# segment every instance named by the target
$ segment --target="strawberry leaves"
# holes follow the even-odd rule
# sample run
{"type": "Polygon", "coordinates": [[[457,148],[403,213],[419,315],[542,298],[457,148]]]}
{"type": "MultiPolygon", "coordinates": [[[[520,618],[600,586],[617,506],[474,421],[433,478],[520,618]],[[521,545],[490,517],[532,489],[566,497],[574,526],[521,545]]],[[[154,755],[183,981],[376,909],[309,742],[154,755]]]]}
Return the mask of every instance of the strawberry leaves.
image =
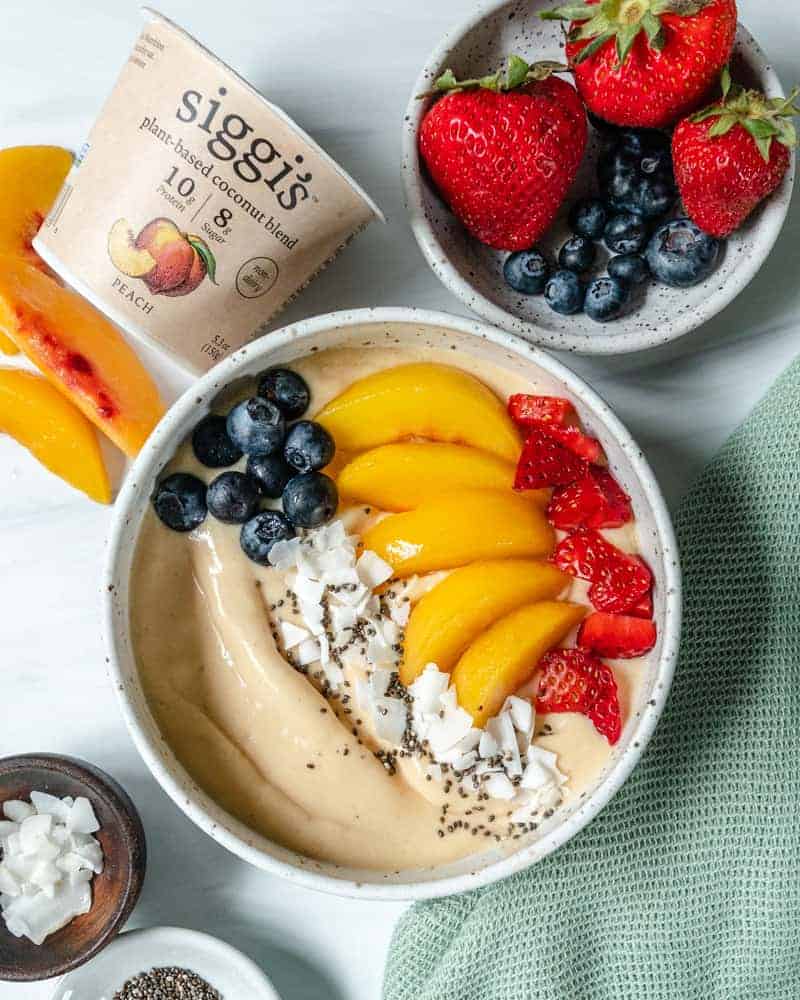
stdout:
{"type": "Polygon", "coordinates": [[[644,32],[650,48],[656,51],[662,51],[666,44],[666,37],[661,20],[663,14],[691,17],[703,10],[709,0],[601,0],[601,3],[587,2],[571,3],[539,13],[541,18],[548,20],[563,20],[571,22],[573,26],[568,35],[570,42],[588,41],[575,58],[573,63],[578,64],[590,58],[609,41],[614,40],[618,66],[626,61],[637,38],[644,32]]]}
{"type": "Polygon", "coordinates": [[[436,94],[458,92],[474,89],[483,89],[498,93],[506,93],[517,89],[528,83],[540,81],[557,72],[566,72],[568,68],[564,64],[553,61],[542,61],[530,64],[517,55],[512,54],[508,58],[504,68],[483,77],[458,80],[453,70],[449,68],[436,79],[432,91],[418,96],[423,99],[436,94]]]}
{"type": "Polygon", "coordinates": [[[712,119],[706,136],[711,139],[719,138],[727,134],[737,125],[741,125],[753,139],[765,163],[770,163],[771,145],[774,140],[791,149],[798,145],[797,131],[791,119],[800,114],[800,109],[794,103],[800,91],[797,87],[786,97],[768,99],[760,92],[746,89],[733,81],[727,65],[721,73],[720,82],[722,96],[720,100],[690,116],[689,122],[698,123],[712,119]]]}

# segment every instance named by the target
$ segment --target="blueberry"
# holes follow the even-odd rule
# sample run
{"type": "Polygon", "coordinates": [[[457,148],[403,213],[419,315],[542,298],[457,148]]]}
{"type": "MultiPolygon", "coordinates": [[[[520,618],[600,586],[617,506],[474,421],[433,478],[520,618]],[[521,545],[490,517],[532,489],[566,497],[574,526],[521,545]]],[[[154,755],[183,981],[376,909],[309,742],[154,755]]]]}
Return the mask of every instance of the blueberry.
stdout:
{"type": "Polygon", "coordinates": [[[649,273],[645,259],[639,254],[630,253],[612,257],[608,262],[607,269],[609,275],[625,283],[630,286],[638,284],[645,280],[649,273]]]}
{"type": "Polygon", "coordinates": [[[290,467],[285,461],[282,455],[277,454],[268,456],[254,455],[249,457],[246,466],[246,473],[256,481],[260,495],[275,499],[280,497],[286,484],[292,476],[296,475],[296,470],[290,467]]]}
{"type": "Polygon", "coordinates": [[[638,157],[619,148],[612,148],[598,160],[597,174],[599,179],[606,186],[614,176],[625,176],[634,178],[638,172],[639,161],[638,157]]]}
{"type": "Polygon", "coordinates": [[[188,532],[199,526],[205,519],[207,514],[206,495],[206,484],[195,476],[184,473],[176,473],[167,477],[159,483],[152,497],[152,501],[156,514],[165,525],[175,531],[188,532]]]}
{"type": "Polygon", "coordinates": [[[277,405],[272,401],[256,396],[237,404],[228,414],[226,427],[229,437],[246,454],[271,454],[277,451],[283,443],[285,435],[285,423],[283,415],[277,405]]]}
{"type": "Polygon", "coordinates": [[[545,288],[545,299],[552,310],[563,315],[569,315],[579,312],[583,306],[584,289],[579,278],[573,271],[565,270],[560,270],[555,272],[548,282],[545,288]]]}
{"type": "Polygon", "coordinates": [[[672,207],[677,197],[677,191],[674,184],[669,180],[659,175],[652,178],[646,177],[642,179],[639,185],[637,201],[639,214],[648,219],[658,218],[666,214],[672,207]]]}
{"type": "Polygon", "coordinates": [[[335,514],[338,503],[338,492],[334,481],[324,474],[315,471],[294,476],[285,487],[282,501],[285,514],[294,525],[306,528],[318,527],[331,519],[335,514]]]}
{"type": "Polygon", "coordinates": [[[246,522],[242,527],[240,534],[240,544],[242,549],[249,558],[260,565],[269,565],[269,554],[273,546],[277,542],[291,539],[295,534],[294,528],[285,515],[277,511],[263,511],[246,522]]]}
{"type": "Polygon", "coordinates": [[[721,242],[705,233],[688,218],[679,218],[666,223],[655,232],[648,244],[645,256],[650,269],[656,279],[672,287],[682,288],[698,284],[707,278],[715,269],[721,248],[721,242]]]}
{"type": "Polygon", "coordinates": [[[659,175],[668,176],[672,176],[672,159],[670,149],[659,149],[644,153],[639,164],[639,169],[643,174],[651,176],[659,175]]]}
{"type": "Polygon", "coordinates": [[[627,284],[615,277],[603,276],[590,282],[586,291],[584,306],[584,311],[590,318],[598,322],[605,322],[615,319],[629,300],[629,289],[627,284]]]}
{"type": "Polygon", "coordinates": [[[240,459],[243,453],[231,440],[227,432],[225,418],[214,414],[210,414],[201,420],[196,426],[192,435],[192,447],[197,460],[207,467],[214,468],[220,468],[232,465],[240,459]]]}
{"type": "Polygon", "coordinates": [[[311,421],[299,421],[290,428],[286,437],[283,454],[285,459],[293,468],[302,473],[317,471],[327,465],[332,459],[335,453],[335,443],[328,431],[318,423],[311,421]]]}
{"type": "Polygon", "coordinates": [[[237,471],[227,471],[216,477],[207,488],[206,499],[208,511],[220,521],[231,524],[244,523],[255,513],[259,500],[259,491],[257,482],[250,476],[237,471]]]}
{"type": "Polygon", "coordinates": [[[560,267],[579,273],[589,270],[593,264],[596,254],[596,248],[593,241],[584,236],[573,236],[566,241],[559,252],[558,261],[560,267]]]}
{"type": "Polygon", "coordinates": [[[604,240],[608,249],[614,253],[620,254],[637,253],[643,250],[647,241],[647,227],[643,220],[636,214],[629,212],[622,212],[610,218],[604,230],[604,240]]]}
{"type": "Polygon", "coordinates": [[[595,240],[601,238],[608,214],[606,206],[603,201],[596,199],[583,199],[574,204],[569,214],[569,224],[575,234],[595,240]]]}
{"type": "Polygon", "coordinates": [[[293,420],[303,415],[309,406],[310,398],[310,390],[304,379],[299,374],[289,369],[275,368],[267,371],[261,375],[258,381],[258,395],[276,404],[287,419],[293,420]]]}
{"type": "Polygon", "coordinates": [[[535,249],[513,252],[506,258],[503,269],[504,280],[512,289],[522,294],[529,295],[541,294],[549,275],[550,269],[544,257],[535,249]]]}
{"type": "Polygon", "coordinates": [[[670,149],[670,140],[668,134],[652,129],[626,129],[619,133],[618,142],[620,148],[626,152],[636,156],[641,156],[670,149]]]}

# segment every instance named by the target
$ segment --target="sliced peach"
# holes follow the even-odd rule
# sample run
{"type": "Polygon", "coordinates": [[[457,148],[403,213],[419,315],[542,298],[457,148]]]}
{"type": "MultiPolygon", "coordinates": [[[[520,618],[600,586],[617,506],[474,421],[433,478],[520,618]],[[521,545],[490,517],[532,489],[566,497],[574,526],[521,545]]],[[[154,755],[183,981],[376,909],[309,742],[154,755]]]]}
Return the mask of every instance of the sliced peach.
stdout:
{"type": "Polygon", "coordinates": [[[456,688],[459,705],[471,714],[475,726],[482,727],[488,719],[497,714],[508,696],[513,694],[533,675],[541,658],[548,650],[562,642],[572,628],[579,624],[586,612],[586,607],[561,601],[543,601],[519,608],[498,621],[475,640],[461,657],[452,673],[452,682],[456,688]]]}
{"type": "Polygon", "coordinates": [[[20,369],[0,369],[0,431],[9,434],[25,447],[49,470],[98,502],[110,503],[111,490],[95,430],[83,414],[43,377],[20,369]]]}
{"type": "Polygon", "coordinates": [[[569,584],[571,578],[548,563],[524,559],[510,559],[493,561],[479,561],[454,571],[422,597],[411,613],[404,639],[404,657],[399,676],[405,685],[411,684],[429,662],[435,662],[441,671],[450,672],[462,654],[475,639],[496,621],[522,605],[555,597],[569,584]]]}
{"type": "Polygon", "coordinates": [[[476,560],[544,556],[552,550],[553,534],[541,508],[509,490],[468,489],[439,495],[409,512],[389,515],[367,530],[363,536],[363,548],[374,550],[393,567],[395,576],[402,577],[461,566],[476,560]]]}
{"type": "Polygon", "coordinates": [[[494,454],[511,463],[516,463],[520,452],[519,436],[502,403],[489,388],[473,376],[458,368],[432,363],[414,363],[383,370],[357,381],[323,408],[316,418],[333,436],[338,447],[350,452],[360,452],[387,443],[415,437],[469,445],[494,454]]]}
{"type": "Polygon", "coordinates": [[[51,146],[20,146],[0,150],[0,253],[20,257],[35,266],[47,270],[46,266],[33,249],[32,242],[47,214],[50,210],[72,164],[72,155],[68,150],[51,146]]]}
{"type": "Polygon", "coordinates": [[[7,355],[14,355],[19,353],[19,350],[14,342],[7,337],[2,333],[0,333],[0,353],[7,355]]]}
{"type": "MultiPolygon", "coordinates": [[[[32,247],[32,242],[54,201],[71,166],[72,154],[63,148],[48,146],[21,146],[0,150],[0,254],[8,254],[22,258],[32,265],[47,271],[47,267],[32,247]]],[[[0,352],[10,356],[20,351],[11,339],[0,333],[0,352]]]]}
{"type": "Polygon", "coordinates": [[[116,327],[84,299],[21,260],[3,256],[0,260],[0,327],[56,387],[75,403],[80,410],[129,456],[136,455],[163,412],[164,408],[154,382],[116,327]]]}
{"type": "MultiPolygon", "coordinates": [[[[348,499],[370,504],[384,511],[404,511],[412,509],[436,494],[466,488],[512,488],[516,466],[493,454],[464,445],[429,442],[404,442],[381,446],[357,456],[341,470],[337,480],[340,495],[348,499]]],[[[539,490],[526,493],[545,506],[550,499],[550,490],[539,490]]]]}
{"type": "Polygon", "coordinates": [[[140,249],[136,246],[134,233],[129,223],[121,217],[112,225],[108,239],[108,252],[112,263],[120,272],[130,277],[143,277],[155,268],[156,260],[147,249],[140,249]]]}

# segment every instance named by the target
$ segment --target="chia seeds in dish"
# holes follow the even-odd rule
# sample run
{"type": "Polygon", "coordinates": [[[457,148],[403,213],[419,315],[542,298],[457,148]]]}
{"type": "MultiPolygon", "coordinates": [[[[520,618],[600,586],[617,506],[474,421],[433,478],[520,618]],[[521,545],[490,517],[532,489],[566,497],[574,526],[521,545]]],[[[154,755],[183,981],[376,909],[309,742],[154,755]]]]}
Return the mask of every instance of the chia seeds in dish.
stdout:
{"type": "Polygon", "coordinates": [[[223,1000],[222,994],[201,977],[191,970],[177,967],[157,967],[128,979],[113,996],[112,1000],[223,1000]]]}

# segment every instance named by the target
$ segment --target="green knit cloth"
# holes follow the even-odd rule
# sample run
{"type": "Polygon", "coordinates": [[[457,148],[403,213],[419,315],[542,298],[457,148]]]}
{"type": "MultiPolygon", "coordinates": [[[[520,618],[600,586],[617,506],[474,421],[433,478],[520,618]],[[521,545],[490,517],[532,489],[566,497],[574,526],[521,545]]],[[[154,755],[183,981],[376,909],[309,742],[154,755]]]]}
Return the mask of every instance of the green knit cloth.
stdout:
{"type": "Polygon", "coordinates": [[[800,997],[800,513],[800,360],[794,363],[708,467],[683,502],[676,521],[684,571],[685,619],[681,654],[668,706],[645,755],[623,788],[590,825],[564,848],[521,874],[483,890],[413,907],[399,922],[390,952],[384,985],[384,1000],[796,1000],[800,997]]]}

